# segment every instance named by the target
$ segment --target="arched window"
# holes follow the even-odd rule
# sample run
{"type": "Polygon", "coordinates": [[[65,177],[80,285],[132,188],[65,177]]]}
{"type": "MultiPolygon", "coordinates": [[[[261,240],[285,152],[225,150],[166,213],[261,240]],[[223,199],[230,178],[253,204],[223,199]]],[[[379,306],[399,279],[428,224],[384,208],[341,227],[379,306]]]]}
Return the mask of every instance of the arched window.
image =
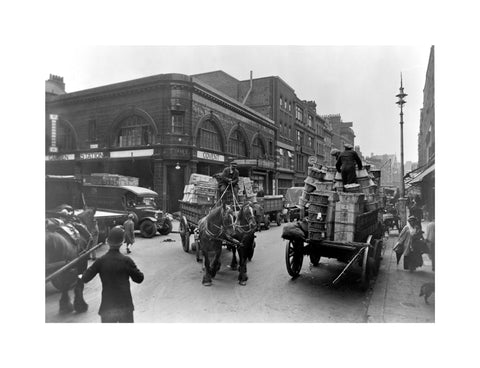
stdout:
{"type": "Polygon", "coordinates": [[[217,128],[215,124],[209,120],[205,120],[202,124],[198,132],[196,144],[198,148],[211,150],[218,151],[222,151],[222,146],[220,133],[217,128]]]}
{"type": "MultiPolygon", "coordinates": [[[[69,125],[61,120],[56,121],[56,128],[55,132],[56,136],[56,146],[59,152],[67,152],[71,151],[75,149],[75,141],[74,134],[71,129],[69,125]]],[[[46,125],[46,149],[48,153],[49,148],[52,144],[52,122],[48,121],[46,125]]]]}
{"type": "Polygon", "coordinates": [[[253,143],[252,148],[253,146],[253,151],[252,153],[254,158],[264,158],[266,155],[266,150],[263,144],[262,140],[260,140],[258,136],[254,139],[253,143]]]}
{"type": "Polygon", "coordinates": [[[145,145],[149,145],[153,143],[153,139],[154,135],[151,125],[143,118],[137,115],[133,115],[126,118],[119,124],[118,133],[115,140],[115,146],[120,147],[127,147],[145,145]]]}
{"type": "Polygon", "coordinates": [[[228,152],[233,155],[241,157],[246,157],[247,155],[247,147],[245,139],[243,135],[237,128],[231,135],[228,142],[228,152]]]}

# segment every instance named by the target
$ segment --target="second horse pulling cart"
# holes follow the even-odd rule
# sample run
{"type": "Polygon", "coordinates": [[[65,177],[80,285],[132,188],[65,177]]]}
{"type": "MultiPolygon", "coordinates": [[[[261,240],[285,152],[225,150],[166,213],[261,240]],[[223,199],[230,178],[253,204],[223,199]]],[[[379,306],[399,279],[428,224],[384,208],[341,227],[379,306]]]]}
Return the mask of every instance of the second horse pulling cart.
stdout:
{"type": "MultiPolygon", "coordinates": [[[[231,183],[215,202],[203,203],[194,203],[182,200],[179,201],[180,205],[181,214],[179,226],[179,232],[181,239],[183,250],[188,253],[190,249],[190,236],[194,234],[194,241],[191,245],[191,249],[196,252],[196,257],[197,261],[200,261],[200,250],[198,244],[198,224],[201,219],[209,214],[210,210],[224,201],[228,204],[234,206],[235,210],[241,208],[239,207],[243,204],[236,199],[231,183]]],[[[252,259],[256,243],[254,242],[247,257],[250,261],[252,259]]]]}

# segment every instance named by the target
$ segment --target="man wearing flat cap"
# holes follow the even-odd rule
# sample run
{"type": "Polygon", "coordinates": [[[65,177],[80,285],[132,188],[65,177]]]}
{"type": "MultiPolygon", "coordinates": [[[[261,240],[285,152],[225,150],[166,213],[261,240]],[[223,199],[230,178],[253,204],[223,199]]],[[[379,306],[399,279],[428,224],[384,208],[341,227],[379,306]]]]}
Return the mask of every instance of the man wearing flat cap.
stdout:
{"type": "Polygon", "coordinates": [[[220,194],[221,196],[231,183],[234,192],[235,198],[238,198],[238,192],[239,188],[238,184],[239,180],[239,172],[237,168],[237,164],[232,157],[229,161],[229,165],[223,171],[221,175],[219,185],[220,194]]]}
{"type": "Polygon", "coordinates": [[[336,164],[337,171],[341,173],[342,177],[343,185],[352,184],[356,183],[356,164],[360,171],[363,167],[361,160],[356,151],[353,150],[353,145],[346,143],[344,145],[345,149],[338,157],[336,164]]]}
{"type": "Polygon", "coordinates": [[[81,277],[82,281],[87,283],[99,273],[102,284],[102,295],[99,313],[102,323],[134,323],[133,314],[134,308],[130,288],[130,278],[137,283],[141,283],[144,279],[144,275],[137,267],[131,258],[120,253],[119,249],[123,243],[125,234],[124,229],[120,226],[116,226],[111,230],[107,239],[109,250],[105,255],[99,258],[85,271],[81,277]]]}

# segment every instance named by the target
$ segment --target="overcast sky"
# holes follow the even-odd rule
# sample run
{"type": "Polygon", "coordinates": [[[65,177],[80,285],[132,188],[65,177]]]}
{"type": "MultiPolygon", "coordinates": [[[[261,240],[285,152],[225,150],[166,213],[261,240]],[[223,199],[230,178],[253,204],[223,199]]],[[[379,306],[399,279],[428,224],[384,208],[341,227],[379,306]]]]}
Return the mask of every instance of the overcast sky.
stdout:
{"type": "Polygon", "coordinates": [[[218,70],[222,70],[240,80],[248,79],[251,69],[254,77],[279,76],[293,88],[301,100],[316,100],[318,115],[340,113],[344,121],[351,121],[356,135],[355,141],[364,155],[394,153],[400,158],[399,108],[395,103],[400,84],[400,72],[402,72],[405,91],[408,95],[404,109],[404,139],[405,161],[418,161],[417,138],[419,127],[420,111],[423,101],[423,90],[430,49],[430,45],[419,46],[199,46],[103,46],[66,49],[47,62],[46,79],[50,73],[64,77],[67,93],[156,74],[173,73],[193,74],[218,70]]]}

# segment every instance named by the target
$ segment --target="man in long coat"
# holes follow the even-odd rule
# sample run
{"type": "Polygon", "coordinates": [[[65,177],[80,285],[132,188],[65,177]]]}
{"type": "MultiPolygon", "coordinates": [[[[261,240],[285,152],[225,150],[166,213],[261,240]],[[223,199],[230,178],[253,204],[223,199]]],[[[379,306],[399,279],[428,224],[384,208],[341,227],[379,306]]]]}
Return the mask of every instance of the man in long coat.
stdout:
{"type": "Polygon", "coordinates": [[[222,173],[220,179],[219,184],[220,196],[227,189],[229,184],[231,184],[234,192],[235,198],[239,199],[238,198],[238,192],[239,188],[238,184],[239,180],[239,172],[237,168],[237,163],[231,159],[229,165],[229,166],[224,169],[222,173]]]}
{"type": "Polygon", "coordinates": [[[114,322],[129,323],[134,323],[133,314],[134,308],[130,288],[130,278],[137,283],[141,283],[144,278],[143,273],[139,270],[131,258],[120,253],[119,249],[123,243],[124,237],[124,231],[120,226],[116,226],[110,232],[107,241],[109,246],[109,250],[106,254],[99,258],[85,271],[81,277],[82,281],[87,283],[99,273],[102,284],[102,297],[99,312],[102,323],[110,323],[114,322]]]}
{"type": "Polygon", "coordinates": [[[336,167],[337,171],[341,173],[342,177],[343,185],[352,184],[356,183],[356,169],[355,165],[357,165],[360,171],[363,167],[361,160],[357,153],[353,150],[353,146],[349,144],[344,144],[345,149],[339,156],[336,163],[336,167]]]}

